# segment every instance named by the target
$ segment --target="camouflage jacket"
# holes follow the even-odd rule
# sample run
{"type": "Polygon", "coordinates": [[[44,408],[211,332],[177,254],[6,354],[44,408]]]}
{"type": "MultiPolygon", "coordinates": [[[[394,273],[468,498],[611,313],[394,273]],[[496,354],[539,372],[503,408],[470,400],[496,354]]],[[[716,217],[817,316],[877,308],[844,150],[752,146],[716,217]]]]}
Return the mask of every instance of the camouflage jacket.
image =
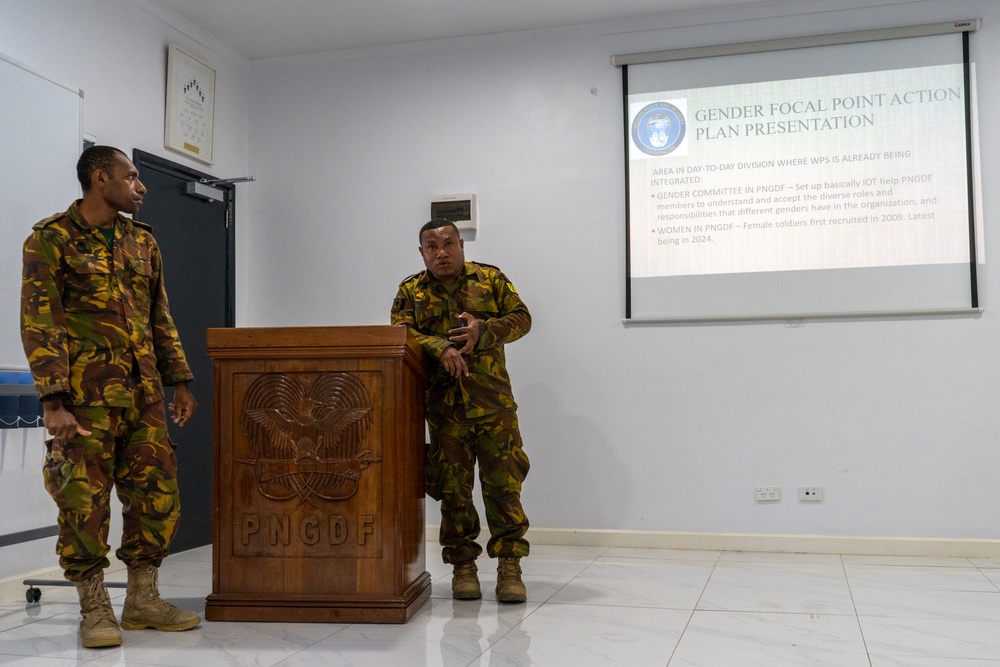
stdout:
{"type": "Polygon", "coordinates": [[[424,350],[435,361],[426,395],[426,407],[429,412],[440,413],[458,404],[463,405],[466,417],[478,417],[516,408],[505,363],[504,344],[518,340],[530,330],[531,318],[527,308],[506,276],[497,267],[466,261],[462,273],[452,285],[445,286],[426,271],[411,276],[401,283],[391,311],[391,324],[410,326],[424,350]],[[464,310],[481,321],[480,337],[473,351],[465,356],[470,373],[468,377],[452,378],[437,361],[447,348],[456,345],[448,340],[447,330],[458,326],[458,317],[464,310]]]}
{"type": "Polygon", "coordinates": [[[162,278],[161,255],[148,225],[117,215],[113,250],[99,230],[89,227],[80,215],[77,201],[65,212],[36,223],[23,248],[23,272],[21,298],[21,321],[22,341],[40,398],[65,392],[71,405],[123,407],[130,406],[133,364],[139,369],[139,385],[149,402],[163,397],[163,386],[193,379],[169,311],[162,278]]]}

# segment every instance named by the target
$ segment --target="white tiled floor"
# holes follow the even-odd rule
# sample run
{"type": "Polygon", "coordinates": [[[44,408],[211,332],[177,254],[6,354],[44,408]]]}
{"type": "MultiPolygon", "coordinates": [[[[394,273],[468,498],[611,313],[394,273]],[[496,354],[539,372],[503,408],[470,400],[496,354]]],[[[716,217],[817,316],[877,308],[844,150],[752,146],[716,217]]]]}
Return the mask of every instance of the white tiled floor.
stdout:
{"type": "MultiPolygon", "coordinates": [[[[297,666],[573,666],[607,665],[677,667],[807,666],[812,667],[1000,667],[1000,560],[753,553],[612,548],[536,546],[522,563],[530,600],[524,605],[499,605],[494,601],[495,560],[479,560],[485,598],[480,601],[455,601],[450,598],[450,568],[437,562],[435,545],[428,545],[432,597],[406,625],[363,625],[207,622],[184,633],[126,632],[122,648],[91,650],[78,647],[78,607],[73,588],[46,588],[40,603],[0,602],[0,665],[153,665],[207,667],[214,665],[297,666]]],[[[169,557],[160,572],[161,593],[178,605],[201,612],[211,585],[211,552],[207,547],[169,557]]],[[[121,612],[123,589],[112,589],[116,612],[121,612]]]]}

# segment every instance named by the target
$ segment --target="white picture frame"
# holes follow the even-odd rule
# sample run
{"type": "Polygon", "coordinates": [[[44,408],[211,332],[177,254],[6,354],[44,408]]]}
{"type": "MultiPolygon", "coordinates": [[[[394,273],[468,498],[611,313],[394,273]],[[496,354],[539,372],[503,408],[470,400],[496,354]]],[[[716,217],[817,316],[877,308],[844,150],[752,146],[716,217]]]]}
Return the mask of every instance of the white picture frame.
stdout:
{"type": "Polygon", "coordinates": [[[177,45],[170,44],[168,55],[164,147],[210,166],[214,161],[214,130],[216,70],[206,63],[177,45]]]}

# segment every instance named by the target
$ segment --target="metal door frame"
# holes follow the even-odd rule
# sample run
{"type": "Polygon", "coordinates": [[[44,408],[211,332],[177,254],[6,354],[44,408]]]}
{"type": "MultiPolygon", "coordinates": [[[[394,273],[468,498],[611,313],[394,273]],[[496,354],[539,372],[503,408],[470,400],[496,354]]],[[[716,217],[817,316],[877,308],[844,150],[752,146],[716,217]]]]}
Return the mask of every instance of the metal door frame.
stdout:
{"type": "MultiPolygon", "coordinates": [[[[235,185],[230,183],[211,184],[223,192],[226,211],[226,263],[225,272],[226,276],[225,295],[225,327],[235,327],[235,291],[236,287],[235,270],[235,185]]],[[[214,180],[215,176],[188,167],[151,153],[138,149],[133,149],[133,162],[140,171],[144,168],[151,169],[189,181],[214,180]]]]}

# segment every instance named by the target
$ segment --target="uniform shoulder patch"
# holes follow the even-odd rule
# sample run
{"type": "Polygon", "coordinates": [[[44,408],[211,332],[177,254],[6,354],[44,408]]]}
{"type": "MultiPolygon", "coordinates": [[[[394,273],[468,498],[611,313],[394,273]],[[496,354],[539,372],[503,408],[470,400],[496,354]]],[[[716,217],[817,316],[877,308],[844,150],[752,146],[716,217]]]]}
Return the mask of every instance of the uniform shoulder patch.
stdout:
{"type": "Polygon", "coordinates": [[[33,225],[32,229],[39,230],[50,225],[55,222],[65,217],[67,213],[63,212],[55,214],[40,221],[33,225]]]}
{"type": "Polygon", "coordinates": [[[409,284],[418,282],[423,277],[426,272],[422,271],[411,275],[407,277],[400,282],[400,286],[408,285],[409,284]]]}
{"type": "Polygon", "coordinates": [[[474,264],[495,273],[497,277],[506,282],[513,293],[517,294],[517,290],[515,289],[513,284],[500,268],[494,265],[479,262],[475,262],[474,264]]]}
{"type": "Polygon", "coordinates": [[[502,273],[501,269],[497,266],[481,262],[476,262],[474,263],[480,266],[502,273]]]}

